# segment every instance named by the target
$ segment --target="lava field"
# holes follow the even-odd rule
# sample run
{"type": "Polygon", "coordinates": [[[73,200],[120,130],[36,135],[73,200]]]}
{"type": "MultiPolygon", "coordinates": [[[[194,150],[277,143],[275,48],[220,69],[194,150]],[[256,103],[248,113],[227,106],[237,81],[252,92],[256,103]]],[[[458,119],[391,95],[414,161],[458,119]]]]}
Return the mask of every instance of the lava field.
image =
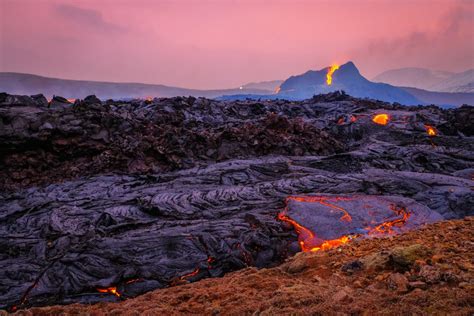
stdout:
{"type": "Polygon", "coordinates": [[[248,266],[273,267],[300,251],[323,251],[357,239],[391,235],[431,222],[474,215],[474,106],[446,109],[434,106],[407,106],[351,97],[340,91],[301,101],[221,101],[189,97],[126,101],[100,100],[92,96],[73,102],[57,97],[48,102],[42,95],[28,97],[0,94],[0,237],[0,308],[12,311],[26,307],[83,302],[119,301],[156,289],[223,275],[248,266]]]}

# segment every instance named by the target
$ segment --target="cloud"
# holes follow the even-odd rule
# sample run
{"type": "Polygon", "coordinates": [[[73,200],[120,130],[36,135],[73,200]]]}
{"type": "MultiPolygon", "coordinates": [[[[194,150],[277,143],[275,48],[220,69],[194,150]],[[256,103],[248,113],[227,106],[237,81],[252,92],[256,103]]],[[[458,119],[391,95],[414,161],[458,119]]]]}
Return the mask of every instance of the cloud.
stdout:
{"type": "Polygon", "coordinates": [[[474,21],[474,6],[472,2],[465,4],[461,4],[457,6],[447,14],[445,18],[441,23],[441,29],[444,29],[444,33],[447,35],[456,34],[462,31],[463,24],[470,24],[471,28],[474,21]]]}
{"type": "Polygon", "coordinates": [[[81,8],[74,6],[66,4],[54,4],[54,11],[61,16],[69,21],[77,24],[83,27],[92,27],[98,30],[113,32],[121,32],[126,31],[121,26],[108,22],[104,19],[102,14],[100,11],[96,10],[81,8]]]}
{"type": "Polygon", "coordinates": [[[370,41],[362,48],[357,49],[354,54],[357,59],[363,60],[374,59],[380,61],[380,63],[385,63],[385,67],[402,66],[416,66],[447,70],[462,70],[466,67],[474,67],[474,46],[473,42],[474,34],[474,2],[458,1],[456,5],[446,12],[446,13],[438,22],[435,29],[429,30],[414,31],[404,36],[390,39],[385,38],[381,38],[370,41]]]}

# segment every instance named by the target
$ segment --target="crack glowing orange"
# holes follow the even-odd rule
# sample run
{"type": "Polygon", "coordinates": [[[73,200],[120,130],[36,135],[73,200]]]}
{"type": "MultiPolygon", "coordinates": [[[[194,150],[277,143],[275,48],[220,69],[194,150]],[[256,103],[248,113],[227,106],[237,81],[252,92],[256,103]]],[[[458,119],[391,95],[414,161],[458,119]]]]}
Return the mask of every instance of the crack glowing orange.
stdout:
{"type": "Polygon", "coordinates": [[[387,125],[390,120],[390,116],[388,114],[384,113],[380,114],[376,114],[372,119],[373,122],[380,125],[387,125]]]}
{"type": "Polygon", "coordinates": [[[179,278],[180,280],[184,280],[188,278],[192,277],[196,275],[201,271],[199,270],[201,269],[197,268],[191,272],[184,275],[179,278]]]}
{"type": "Polygon", "coordinates": [[[333,75],[335,71],[339,69],[339,65],[335,64],[334,63],[331,67],[330,66],[326,75],[326,83],[329,87],[332,83],[332,75],[333,75]]]}
{"type": "Polygon", "coordinates": [[[118,297],[121,297],[121,294],[118,292],[116,287],[109,287],[107,288],[97,288],[97,291],[101,293],[107,293],[112,294],[118,297]]]}

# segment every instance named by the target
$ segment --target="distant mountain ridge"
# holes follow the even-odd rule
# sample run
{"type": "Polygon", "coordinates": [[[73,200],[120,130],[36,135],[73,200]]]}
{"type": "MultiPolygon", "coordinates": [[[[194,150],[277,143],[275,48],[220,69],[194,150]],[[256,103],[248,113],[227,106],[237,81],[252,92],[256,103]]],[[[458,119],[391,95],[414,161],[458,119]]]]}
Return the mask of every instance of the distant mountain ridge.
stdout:
{"type": "Polygon", "coordinates": [[[464,72],[454,74],[445,80],[433,86],[429,90],[435,91],[450,92],[474,92],[474,69],[471,69],[464,72]]]}
{"type": "Polygon", "coordinates": [[[353,62],[347,62],[334,72],[331,86],[326,84],[326,77],[329,67],[324,68],[316,71],[312,70],[306,72],[300,75],[292,76],[282,83],[277,94],[267,95],[244,94],[223,96],[221,99],[233,100],[250,98],[253,99],[277,99],[300,100],[310,98],[314,95],[327,93],[339,90],[343,90],[348,94],[355,97],[376,99],[388,102],[397,102],[406,105],[422,105],[435,104],[441,106],[459,106],[463,104],[474,104],[474,93],[465,93],[435,92],[409,87],[394,86],[389,84],[373,82],[362,76],[353,62]]]}
{"type": "Polygon", "coordinates": [[[29,74],[6,72],[0,73],[0,92],[7,92],[11,94],[33,95],[41,93],[48,97],[55,95],[59,95],[68,98],[83,98],[89,95],[94,94],[102,99],[142,98],[149,97],[160,97],[191,96],[212,98],[226,94],[236,94],[247,93],[266,94],[271,93],[266,89],[256,89],[251,87],[243,89],[237,88],[232,89],[206,90],[189,89],[156,84],[130,83],[121,83],[63,79],[53,78],[29,74]]]}
{"type": "Polygon", "coordinates": [[[283,82],[285,80],[273,80],[271,81],[253,82],[245,84],[241,87],[244,89],[252,89],[267,90],[270,92],[276,92],[278,88],[283,82]]]}
{"type": "Polygon", "coordinates": [[[439,92],[474,92],[474,68],[463,72],[457,73],[442,71],[438,71],[422,68],[411,67],[411,68],[392,69],[382,73],[373,78],[373,81],[386,83],[398,86],[409,87],[439,92]]]}
{"type": "MultiPolygon", "coordinates": [[[[4,72],[0,74],[0,92],[6,92],[11,94],[32,95],[41,93],[50,98],[54,95],[58,95],[68,98],[83,98],[89,95],[94,94],[102,99],[121,99],[159,97],[190,96],[225,99],[230,100],[251,98],[252,99],[277,99],[300,100],[310,98],[315,95],[341,90],[354,97],[376,99],[388,102],[396,102],[407,105],[430,104],[436,104],[442,106],[459,106],[463,104],[474,105],[474,92],[435,92],[411,87],[395,86],[389,84],[372,82],[361,75],[354,63],[348,62],[334,72],[332,85],[326,85],[326,77],[329,67],[316,71],[310,70],[300,75],[292,76],[284,81],[279,80],[249,83],[233,89],[211,90],[202,90],[173,87],[156,84],[104,82],[50,78],[36,75],[4,72]]],[[[471,76],[474,69],[463,73],[451,75],[450,80],[443,83],[446,89],[454,89],[461,83],[471,76]]],[[[469,84],[465,89],[474,86],[469,84]]]]}

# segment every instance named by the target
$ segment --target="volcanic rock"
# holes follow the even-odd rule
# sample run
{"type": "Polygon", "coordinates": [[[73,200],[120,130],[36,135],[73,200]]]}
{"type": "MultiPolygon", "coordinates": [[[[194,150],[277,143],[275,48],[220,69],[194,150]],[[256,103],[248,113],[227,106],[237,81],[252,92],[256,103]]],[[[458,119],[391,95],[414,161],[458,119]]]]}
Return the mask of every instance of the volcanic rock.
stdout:
{"type": "Polygon", "coordinates": [[[303,256],[298,256],[298,253],[295,257],[295,258],[288,267],[287,269],[288,273],[293,274],[301,272],[307,269],[310,265],[310,264],[307,259],[303,256]]]}
{"type": "Polygon", "coordinates": [[[70,101],[63,97],[59,96],[54,96],[50,102],[49,103],[49,107],[54,109],[56,108],[67,109],[70,107],[71,103],[70,101]]]}
{"type": "Polygon", "coordinates": [[[408,247],[398,247],[393,250],[390,255],[390,259],[395,268],[405,270],[409,268],[414,264],[416,260],[428,258],[431,252],[424,246],[419,244],[415,244],[408,247]]]}
{"type": "MultiPolygon", "coordinates": [[[[295,218],[324,242],[346,236],[342,245],[364,243],[366,238],[393,235],[429,222],[473,214],[474,182],[468,173],[474,169],[472,133],[468,122],[462,120],[454,127],[440,128],[460,113],[471,115],[472,107],[448,110],[432,107],[407,107],[370,100],[356,99],[342,94],[322,96],[299,102],[281,100],[232,102],[187,98],[117,101],[88,104],[78,100],[73,105],[56,98],[63,106],[46,108],[37,104],[31,97],[0,95],[0,188],[0,301],[2,309],[61,303],[117,301],[157,289],[223,275],[249,266],[263,268],[276,266],[301,249],[301,234],[293,223],[282,221],[281,213],[295,218]],[[306,203],[288,199],[307,196],[329,198],[342,197],[341,202],[328,201],[347,210],[351,217],[349,222],[341,210],[317,203],[306,203]],[[373,117],[382,112],[391,118],[386,125],[374,124],[373,117]],[[428,135],[424,124],[432,126],[439,132],[435,135],[428,135]]],[[[367,256],[377,253],[387,261],[391,254],[378,249],[333,262],[338,280],[363,273],[395,272],[387,262],[373,270],[367,256]],[[362,270],[345,273],[341,266],[356,259],[362,262],[362,270]]],[[[293,276],[304,275],[327,260],[321,250],[319,255],[306,257],[292,268],[293,276]]],[[[281,289],[304,306],[306,300],[320,304],[324,300],[309,293],[302,296],[299,286],[281,289]]],[[[265,278],[255,271],[254,288],[266,287],[265,278]]],[[[386,288],[385,278],[381,278],[373,289],[386,288]]],[[[406,269],[412,255],[407,255],[400,266],[406,269]]],[[[453,284],[467,280],[467,269],[453,284]]],[[[281,266],[284,273],[290,275],[288,267],[281,266]]],[[[341,253],[352,249],[342,246],[341,253]]],[[[443,280],[451,277],[443,271],[443,280]]],[[[423,279],[417,275],[411,282],[423,279]]]]}
{"type": "Polygon", "coordinates": [[[387,281],[388,285],[389,288],[393,290],[397,290],[401,292],[404,292],[408,290],[408,279],[402,274],[398,273],[394,273],[389,276],[389,277],[387,281]]]}
{"type": "Polygon", "coordinates": [[[413,282],[409,282],[408,286],[409,286],[410,289],[420,289],[425,290],[429,287],[428,286],[425,282],[419,281],[415,281],[413,282]]]}
{"type": "MultiPolygon", "coordinates": [[[[456,262],[469,262],[473,260],[473,244],[466,241],[472,240],[474,231],[474,217],[463,220],[437,222],[392,238],[368,239],[324,252],[302,253],[301,257],[318,262],[299,274],[289,274],[279,267],[259,270],[249,268],[218,278],[203,280],[190,284],[157,290],[138,297],[117,303],[104,303],[92,305],[80,304],[34,308],[23,312],[38,315],[63,314],[90,314],[111,315],[115,313],[165,314],[184,315],[192,313],[199,314],[211,314],[217,307],[222,314],[233,315],[271,314],[276,315],[320,315],[333,314],[335,310],[342,315],[373,314],[391,315],[396,314],[412,314],[427,315],[436,313],[450,315],[471,315],[473,310],[472,291],[473,275],[458,268],[456,262]],[[360,256],[365,257],[384,249],[389,253],[396,247],[406,248],[419,241],[421,245],[433,250],[434,256],[443,256],[446,265],[434,264],[434,268],[444,268],[445,272],[457,275],[463,280],[458,284],[447,285],[441,283],[429,285],[427,290],[416,289],[406,292],[391,289],[383,282],[381,287],[375,285],[379,276],[389,281],[394,274],[393,270],[365,271],[349,275],[340,275],[334,265],[354,261],[360,256]],[[349,298],[345,304],[344,298],[349,298]],[[335,302],[342,297],[342,301],[335,302]]],[[[396,275],[400,285],[405,283],[402,275],[396,275]]],[[[289,264],[298,257],[288,258],[289,264]]],[[[420,282],[412,285],[425,287],[420,282]]],[[[417,277],[416,270],[412,276],[417,277]]]]}
{"type": "Polygon", "coordinates": [[[90,104],[100,104],[101,102],[101,100],[94,95],[90,95],[86,97],[85,97],[83,101],[85,102],[83,103],[90,104]]]}
{"type": "Polygon", "coordinates": [[[35,94],[37,95],[32,95],[31,98],[32,99],[35,101],[38,106],[42,106],[47,107],[48,105],[48,101],[44,95],[42,94],[35,94]]]}

